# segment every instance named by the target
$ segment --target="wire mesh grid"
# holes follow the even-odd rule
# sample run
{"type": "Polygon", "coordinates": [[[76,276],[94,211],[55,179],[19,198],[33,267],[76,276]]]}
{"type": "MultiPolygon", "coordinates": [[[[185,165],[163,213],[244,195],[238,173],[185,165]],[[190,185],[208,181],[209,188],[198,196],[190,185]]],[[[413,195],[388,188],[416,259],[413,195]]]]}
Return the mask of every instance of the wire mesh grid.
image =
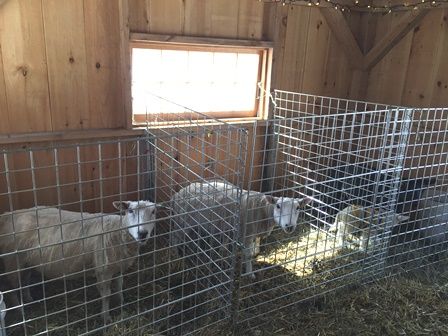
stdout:
{"type": "Polygon", "coordinates": [[[6,336],[5,325],[5,319],[6,311],[5,313],[6,307],[3,297],[3,295],[0,291],[0,336],[6,336]]]}
{"type": "Polygon", "coordinates": [[[267,316],[342,287],[443,260],[447,241],[447,183],[444,178],[447,159],[446,136],[447,109],[413,109],[280,91],[275,91],[274,119],[254,123],[252,129],[245,130],[182,107],[182,112],[146,116],[144,136],[93,142],[27,147],[13,146],[3,149],[0,160],[0,230],[2,270],[0,289],[6,296],[6,334],[11,335],[72,335],[77,334],[138,335],[168,334],[173,335],[225,333],[229,325],[244,330],[268,324],[267,316]],[[46,221],[39,216],[56,207],[55,233],[45,240],[46,221]],[[142,217],[154,205],[144,200],[157,203],[156,218],[125,227],[129,216],[142,217]],[[93,221],[101,223],[101,230],[85,237],[93,221]],[[21,230],[22,217],[31,218],[35,226],[21,230]],[[75,226],[81,233],[68,237],[64,230],[75,226]],[[114,203],[129,200],[140,201],[136,210],[126,203],[114,203]],[[121,226],[108,227],[111,213],[121,226]],[[76,218],[66,219],[66,209],[78,213],[76,218]],[[74,245],[81,246],[75,255],[70,248],[74,245]],[[32,235],[34,239],[21,240],[21,235],[32,235]],[[105,305],[103,298],[110,296],[110,306],[105,305]],[[108,269],[114,270],[112,276],[105,278],[108,269]],[[115,241],[108,237],[127,237],[115,241]]]}
{"type": "Polygon", "coordinates": [[[0,160],[0,223],[1,289],[6,298],[6,334],[11,335],[67,335],[96,334],[119,335],[188,334],[228,319],[234,266],[235,233],[238,228],[238,192],[221,204],[222,209],[232,208],[224,215],[209,224],[220,228],[211,238],[225,243],[214,249],[207,249],[208,237],[172,242],[172,237],[183,228],[173,226],[178,218],[189,218],[194,225],[193,209],[178,209],[176,214],[171,213],[173,194],[190,184],[219,176],[231,182],[238,191],[244,165],[246,136],[245,131],[199,114],[192,113],[178,115],[178,122],[163,121],[162,117],[148,123],[145,136],[60,145],[12,146],[3,149],[0,160]],[[182,250],[190,249],[184,256],[178,253],[182,250]]]}
{"type": "Polygon", "coordinates": [[[192,122],[190,116],[196,112],[188,109],[174,118],[171,112],[164,121],[164,114],[160,114],[148,124],[149,141],[156,164],[154,180],[159,182],[155,191],[155,199],[167,201],[170,209],[170,215],[167,221],[169,236],[169,247],[176,256],[167,262],[169,287],[176,292],[178,298],[171,307],[164,332],[175,335],[187,335],[229,320],[231,312],[234,277],[239,211],[239,203],[246,159],[247,134],[244,129],[232,126],[203,114],[197,113],[197,119],[192,122]],[[217,185],[225,181],[224,189],[217,185]]]}
{"type": "Polygon", "coordinates": [[[446,179],[448,150],[447,143],[447,131],[448,109],[444,108],[432,108],[428,109],[413,109],[409,135],[403,168],[400,192],[398,198],[397,212],[405,214],[410,219],[394,227],[389,250],[387,268],[394,271],[398,270],[409,270],[437,262],[446,260],[446,255],[448,236],[447,216],[448,212],[446,193],[447,189],[447,183],[446,179]]]}
{"type": "Polygon", "coordinates": [[[252,157],[262,156],[263,175],[250,177],[251,188],[278,197],[310,197],[313,201],[301,209],[297,230],[290,235],[276,225],[269,236],[257,242],[252,254],[257,279],[243,282],[239,289],[239,321],[243,327],[254,327],[266,324],[268,314],[290,308],[301,302],[351,284],[370,281],[380,277],[422,266],[440,259],[446,249],[446,183],[443,179],[446,167],[446,109],[414,109],[295,93],[276,90],[274,115],[264,128],[257,127],[254,135],[266,144],[258,151],[252,147],[252,157]]]}

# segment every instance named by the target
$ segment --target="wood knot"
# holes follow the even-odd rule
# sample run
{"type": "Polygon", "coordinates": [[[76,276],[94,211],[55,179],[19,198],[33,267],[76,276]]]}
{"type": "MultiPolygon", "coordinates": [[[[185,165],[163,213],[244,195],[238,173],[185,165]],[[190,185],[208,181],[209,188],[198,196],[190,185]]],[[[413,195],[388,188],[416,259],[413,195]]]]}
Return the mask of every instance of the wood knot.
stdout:
{"type": "Polygon", "coordinates": [[[28,73],[28,69],[27,67],[23,65],[24,66],[20,66],[16,69],[25,77],[26,77],[28,73]]]}
{"type": "Polygon", "coordinates": [[[75,61],[74,57],[72,55],[69,59],[69,62],[73,64],[75,61]]]}
{"type": "Polygon", "coordinates": [[[100,69],[101,65],[99,62],[96,62],[95,67],[98,69],[100,69]]]}

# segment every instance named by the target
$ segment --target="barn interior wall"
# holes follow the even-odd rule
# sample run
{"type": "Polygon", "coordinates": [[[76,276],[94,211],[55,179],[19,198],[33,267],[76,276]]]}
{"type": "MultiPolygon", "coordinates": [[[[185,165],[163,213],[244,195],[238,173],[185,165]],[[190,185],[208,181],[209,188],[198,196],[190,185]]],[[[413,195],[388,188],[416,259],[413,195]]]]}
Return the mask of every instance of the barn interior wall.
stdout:
{"type": "MultiPolygon", "coordinates": [[[[122,9],[128,7],[129,31],[136,32],[264,40],[271,40],[275,44],[272,86],[276,88],[321,95],[370,100],[393,104],[420,106],[440,106],[448,104],[448,65],[444,61],[448,56],[447,10],[432,10],[415,29],[410,32],[368,73],[360,73],[352,63],[342,45],[319,9],[305,6],[284,6],[251,0],[169,0],[81,0],[71,1],[49,0],[7,0],[0,7],[0,134],[5,135],[20,133],[44,132],[87,131],[99,129],[123,129],[127,127],[125,84],[123,80],[123,35],[121,20],[122,9]]],[[[362,52],[367,52],[396,22],[401,13],[386,16],[353,13],[346,16],[350,28],[362,52]]],[[[249,144],[248,149],[256,154],[254,161],[261,165],[264,141],[257,139],[255,147],[249,144]]],[[[19,156],[10,164],[17,167],[24,164],[19,156]]],[[[261,178],[261,168],[251,178],[256,180],[261,178]]],[[[248,127],[249,139],[253,136],[255,129],[248,127]]],[[[265,130],[261,127],[257,134],[264,134],[265,130]]]]}
{"type": "MultiPolygon", "coordinates": [[[[344,98],[355,98],[392,104],[423,107],[448,105],[448,78],[445,60],[448,56],[447,8],[430,10],[421,22],[387,53],[381,61],[359,80],[359,74],[350,62],[342,45],[319,9],[293,5],[265,4],[252,0],[227,1],[181,0],[128,0],[130,31],[169,34],[250,39],[267,39],[275,42],[273,88],[344,98]],[[364,86],[362,95],[356,94],[354,86],[364,86]]],[[[93,0],[63,1],[50,0],[44,1],[8,0],[2,6],[0,12],[0,114],[2,118],[0,133],[10,133],[97,129],[113,129],[126,127],[125,107],[121,71],[120,1],[93,0]]],[[[360,14],[351,12],[346,17],[350,28],[362,51],[366,52],[390,30],[396,25],[403,13],[395,13],[388,15],[360,14]]]]}
{"type": "MultiPolygon", "coordinates": [[[[448,57],[448,9],[433,9],[428,12],[418,25],[404,36],[392,49],[369,73],[366,99],[372,101],[378,101],[383,103],[419,107],[444,107],[448,106],[448,57]]],[[[377,16],[371,22],[371,29],[375,31],[374,39],[375,43],[383,37],[387,31],[393,28],[405,13],[392,13],[391,15],[377,16]]]]}

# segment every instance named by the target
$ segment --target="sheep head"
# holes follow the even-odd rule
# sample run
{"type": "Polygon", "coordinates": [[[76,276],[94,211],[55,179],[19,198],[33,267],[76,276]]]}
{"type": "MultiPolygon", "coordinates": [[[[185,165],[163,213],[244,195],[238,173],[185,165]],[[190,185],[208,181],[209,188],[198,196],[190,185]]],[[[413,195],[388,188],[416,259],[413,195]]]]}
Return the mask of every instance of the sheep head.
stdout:
{"type": "Polygon", "coordinates": [[[156,204],[149,201],[113,201],[113,206],[124,214],[123,221],[124,225],[128,228],[129,233],[139,244],[144,245],[150,236],[154,228],[156,216],[156,204]]]}
{"type": "Polygon", "coordinates": [[[272,215],[276,224],[282,228],[285,233],[291,233],[295,231],[300,213],[305,210],[305,206],[311,202],[311,198],[308,197],[302,198],[275,197],[266,195],[266,201],[274,205],[272,215]]]}

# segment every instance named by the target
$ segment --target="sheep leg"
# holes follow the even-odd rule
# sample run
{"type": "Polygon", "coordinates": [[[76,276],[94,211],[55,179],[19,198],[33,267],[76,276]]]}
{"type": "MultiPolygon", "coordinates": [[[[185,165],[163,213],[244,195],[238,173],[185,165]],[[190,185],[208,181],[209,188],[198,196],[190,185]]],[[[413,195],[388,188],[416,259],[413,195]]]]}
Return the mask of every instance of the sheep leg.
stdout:
{"type": "Polygon", "coordinates": [[[15,260],[15,256],[9,256],[4,258],[4,267],[5,273],[10,273],[6,275],[5,275],[8,281],[11,288],[15,290],[12,294],[10,299],[12,308],[13,307],[18,307],[19,305],[19,295],[18,286],[20,282],[19,276],[19,272],[16,261],[15,260]]]}
{"type": "Polygon", "coordinates": [[[112,276],[106,273],[100,273],[100,272],[96,274],[97,280],[97,287],[100,293],[102,302],[102,312],[105,325],[106,324],[111,324],[112,320],[110,316],[110,302],[111,288],[112,276]]]}
{"type": "Polygon", "coordinates": [[[119,301],[119,304],[122,305],[124,301],[123,294],[123,290],[122,292],[123,286],[123,277],[121,273],[120,273],[118,277],[115,278],[115,286],[116,292],[115,294],[119,301]]]}
{"type": "Polygon", "coordinates": [[[254,245],[253,256],[257,256],[260,252],[261,239],[260,237],[256,237],[255,242],[254,240],[254,245]]]}
{"type": "Polygon", "coordinates": [[[23,289],[22,293],[24,302],[27,303],[32,302],[33,300],[30,290],[31,280],[31,272],[30,270],[26,270],[21,273],[23,275],[22,278],[22,287],[25,286],[23,289]]]}
{"type": "Polygon", "coordinates": [[[255,275],[253,272],[251,256],[252,258],[253,246],[254,243],[253,242],[248,246],[250,247],[245,247],[243,250],[243,254],[245,266],[245,273],[249,275],[251,277],[249,278],[255,279],[255,275]]]}
{"type": "MultiPolygon", "coordinates": [[[[368,233],[366,232],[362,232],[360,239],[361,240],[359,245],[359,249],[363,251],[367,249],[367,244],[369,237],[368,233]]],[[[371,245],[371,242],[370,243],[371,245]]]]}
{"type": "Polygon", "coordinates": [[[345,225],[342,223],[338,223],[337,233],[336,235],[336,239],[338,247],[345,247],[344,235],[345,233],[345,225]]]}

